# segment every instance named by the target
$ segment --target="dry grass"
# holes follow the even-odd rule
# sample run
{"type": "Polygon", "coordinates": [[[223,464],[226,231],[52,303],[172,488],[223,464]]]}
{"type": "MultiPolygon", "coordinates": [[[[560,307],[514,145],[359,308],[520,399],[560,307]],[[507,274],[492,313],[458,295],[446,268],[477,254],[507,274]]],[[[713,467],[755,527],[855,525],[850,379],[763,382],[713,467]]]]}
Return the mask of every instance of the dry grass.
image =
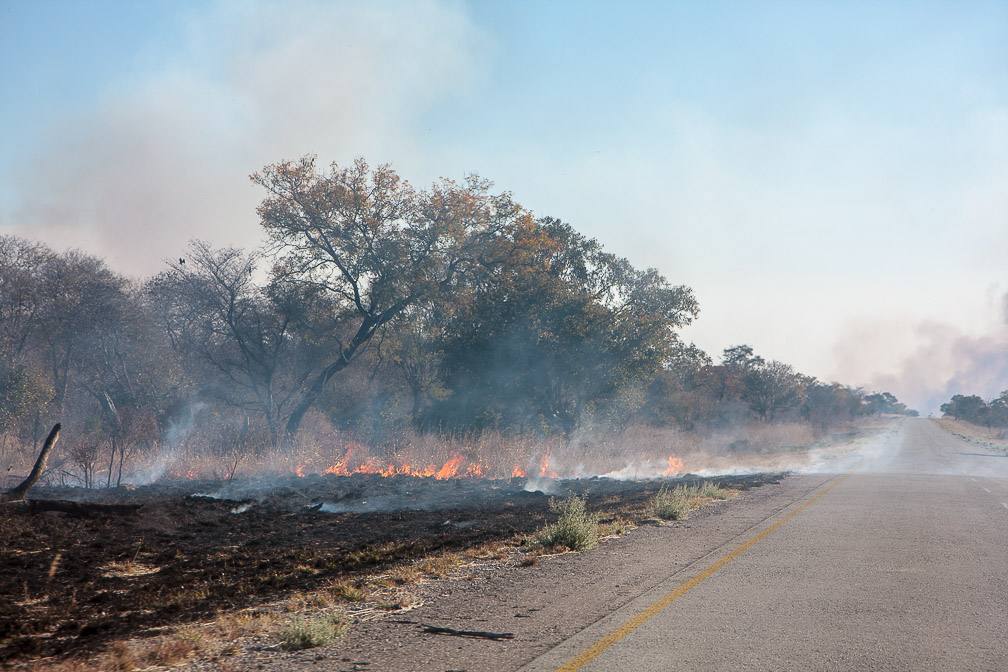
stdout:
{"type": "Polygon", "coordinates": [[[637,526],[635,522],[621,516],[598,521],[597,534],[600,539],[620,536],[633,529],[637,526]]]}
{"type": "Polygon", "coordinates": [[[950,418],[935,419],[943,428],[957,436],[966,440],[980,443],[1003,450],[1008,450],[1008,428],[1000,427],[994,427],[990,428],[973,424],[963,420],[957,420],[950,418]]]}
{"type": "MultiPolygon", "coordinates": [[[[440,468],[457,455],[463,458],[458,474],[472,468],[492,478],[508,478],[521,471],[531,476],[553,473],[563,478],[615,474],[631,478],[652,478],[670,470],[669,457],[682,460],[682,471],[691,473],[759,470],[771,467],[784,456],[794,456],[821,439],[809,424],[753,422],[733,428],[693,432],[634,424],[620,431],[595,427],[566,439],[507,436],[492,432],[443,436],[403,430],[381,438],[381,442],[369,445],[358,436],[337,430],[320,417],[307,418],[297,442],[281,449],[248,445],[238,448],[207,429],[196,429],[168,455],[157,448],[132,452],[123,471],[127,483],[133,473],[138,483],[150,478],[187,480],[243,478],[266,475],[320,474],[340,464],[350,471],[363,467],[380,469],[408,465],[415,469],[440,468]]],[[[36,455],[33,447],[21,445],[10,436],[0,439],[0,462],[9,469],[3,479],[12,486],[29,471],[36,455]]],[[[80,468],[67,459],[53,466],[48,483],[81,484],[80,468]]],[[[95,483],[102,485],[107,481],[107,459],[96,463],[95,483]]]]}
{"type": "Polygon", "coordinates": [[[329,587],[328,591],[346,602],[357,603],[364,602],[367,598],[367,594],[366,590],[345,580],[341,580],[329,587]]]}
{"type": "Polygon", "coordinates": [[[429,557],[421,562],[418,567],[419,571],[437,578],[443,578],[447,576],[461,565],[463,560],[459,554],[452,553],[429,557]]]}

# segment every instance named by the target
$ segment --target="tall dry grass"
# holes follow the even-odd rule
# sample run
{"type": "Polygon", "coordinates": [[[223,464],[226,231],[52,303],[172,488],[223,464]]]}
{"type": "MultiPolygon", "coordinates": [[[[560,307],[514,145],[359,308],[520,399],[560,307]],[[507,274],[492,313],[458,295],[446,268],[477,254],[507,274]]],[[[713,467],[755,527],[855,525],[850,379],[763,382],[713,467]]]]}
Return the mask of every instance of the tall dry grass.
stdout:
{"type": "MultiPolygon", "coordinates": [[[[215,434],[212,427],[200,427],[171,443],[157,443],[132,450],[123,469],[125,483],[137,485],[166,480],[226,480],[271,476],[320,474],[330,470],[363,471],[441,469],[455,464],[454,474],[506,478],[516,475],[572,478],[599,476],[626,478],[650,478],[684,473],[711,474],[799,469],[805,455],[824,441],[808,424],[752,422],[731,428],[696,431],[635,425],[619,430],[608,428],[583,430],[570,437],[510,436],[495,432],[443,435],[406,430],[386,433],[379,444],[336,428],[319,414],[307,418],[300,435],[292,444],[273,449],[260,441],[237,441],[230,432],[215,434]]],[[[89,468],[79,453],[83,440],[68,426],[51,462],[47,484],[82,485],[87,480],[97,486],[106,484],[111,445],[96,445],[96,456],[89,468]],[[94,471],[87,479],[83,472],[87,467],[94,471]]],[[[13,485],[29,471],[36,455],[33,449],[8,438],[0,443],[0,465],[5,470],[5,485],[13,485]]],[[[870,427],[876,420],[864,420],[861,427],[870,427]]]]}

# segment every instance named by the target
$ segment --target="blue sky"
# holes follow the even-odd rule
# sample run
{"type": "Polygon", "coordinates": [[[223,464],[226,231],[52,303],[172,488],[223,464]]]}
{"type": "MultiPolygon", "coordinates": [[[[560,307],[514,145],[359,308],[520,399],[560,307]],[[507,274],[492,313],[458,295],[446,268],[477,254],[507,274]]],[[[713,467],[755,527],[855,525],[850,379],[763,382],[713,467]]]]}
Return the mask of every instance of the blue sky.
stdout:
{"type": "Polygon", "coordinates": [[[640,266],[655,266],[673,281],[695,288],[702,315],[683,335],[712,353],[739,342],[821,378],[891,390],[926,412],[956,391],[991,395],[1008,387],[1008,10],[1008,2],[480,2],[341,3],[335,2],[92,2],[0,0],[0,121],[8,132],[0,146],[0,232],[36,237],[57,247],[74,246],[105,256],[113,267],[138,276],[155,272],[194,236],[219,244],[254,246],[260,239],[254,209],[260,197],[246,176],[267,163],[313,151],[324,161],[390,162],[415,185],[478,171],[540,215],[558,216],[640,266]]]}

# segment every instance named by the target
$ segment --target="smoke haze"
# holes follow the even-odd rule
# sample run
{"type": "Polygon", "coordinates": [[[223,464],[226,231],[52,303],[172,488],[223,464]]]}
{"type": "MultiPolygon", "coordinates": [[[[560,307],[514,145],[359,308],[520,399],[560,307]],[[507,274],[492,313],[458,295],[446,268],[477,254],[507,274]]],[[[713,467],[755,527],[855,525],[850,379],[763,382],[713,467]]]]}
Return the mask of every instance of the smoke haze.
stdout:
{"type": "MultiPolygon", "coordinates": [[[[154,3],[179,20],[177,35],[137,24],[137,52],[97,73],[66,61],[105,46],[87,36],[119,21],[122,7],[89,7],[91,25],[76,25],[61,8],[0,26],[10,76],[3,105],[18,131],[0,153],[0,231],[103,255],[114,269],[133,275],[152,275],[196,236],[216,246],[254,247],[261,239],[255,209],[263,195],[246,177],[266,164],[312,152],[324,163],[364,156],[374,164],[389,161],[414,185],[475,169],[496,181],[537,214],[560,216],[622,256],[694,288],[704,312],[686,336],[713,355],[738,342],[817,377],[889,390],[926,414],[946,393],[976,383],[987,396],[1005,387],[1002,330],[976,327],[974,302],[964,308],[956,299],[1003,279],[1003,260],[1008,252],[1008,111],[1003,83],[1005,5],[886,5],[869,21],[843,4],[776,4],[720,5],[595,3],[573,21],[564,3],[392,2],[250,2],[154,3]],[[34,67],[48,58],[60,72],[75,71],[89,95],[38,97],[35,87],[75,88],[34,67]]],[[[31,14],[13,2],[8,15],[31,14]]]]}
{"type": "Polygon", "coordinates": [[[480,60],[475,48],[478,32],[457,7],[431,3],[382,4],[302,3],[286,4],[244,2],[225,4],[189,19],[184,48],[159,57],[158,74],[124,82],[94,106],[66,118],[13,176],[15,203],[0,221],[5,231],[44,241],[57,248],[82,247],[106,256],[111,266],[122,272],[140,276],[161,270],[164,259],[179,255],[189,238],[198,237],[218,245],[253,247],[261,240],[255,209],[263,195],[246,178],[267,163],[316,151],[325,162],[337,158],[346,163],[356,155],[408,161],[417,120],[432,101],[448,96],[477,72],[480,60]]]}
{"type": "MultiPolygon", "coordinates": [[[[899,330],[891,325],[882,325],[875,329],[868,327],[851,332],[846,342],[836,350],[838,359],[849,366],[848,371],[860,376],[866,387],[891,391],[909,406],[925,414],[940,414],[939,406],[956,394],[977,395],[989,400],[1008,388],[1008,293],[989,301],[990,314],[997,319],[975,333],[969,333],[955,326],[929,321],[899,330]],[[897,334],[906,343],[915,344],[892,371],[874,375],[858,368],[859,348],[864,343],[878,347],[888,334],[897,334]]],[[[891,343],[893,350],[898,351],[899,343],[891,343]]]]}

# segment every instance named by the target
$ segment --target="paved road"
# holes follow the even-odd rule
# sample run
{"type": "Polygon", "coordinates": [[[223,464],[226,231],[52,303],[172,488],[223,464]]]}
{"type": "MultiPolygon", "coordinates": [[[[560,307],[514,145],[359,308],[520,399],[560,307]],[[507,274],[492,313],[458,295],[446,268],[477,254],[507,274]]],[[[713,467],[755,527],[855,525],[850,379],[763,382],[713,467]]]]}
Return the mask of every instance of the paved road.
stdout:
{"type": "Polygon", "coordinates": [[[909,420],[878,452],[848,475],[838,475],[753,530],[739,536],[527,665],[525,670],[816,670],[821,669],[1008,670],[1008,459],[955,439],[931,420],[909,420]]]}

